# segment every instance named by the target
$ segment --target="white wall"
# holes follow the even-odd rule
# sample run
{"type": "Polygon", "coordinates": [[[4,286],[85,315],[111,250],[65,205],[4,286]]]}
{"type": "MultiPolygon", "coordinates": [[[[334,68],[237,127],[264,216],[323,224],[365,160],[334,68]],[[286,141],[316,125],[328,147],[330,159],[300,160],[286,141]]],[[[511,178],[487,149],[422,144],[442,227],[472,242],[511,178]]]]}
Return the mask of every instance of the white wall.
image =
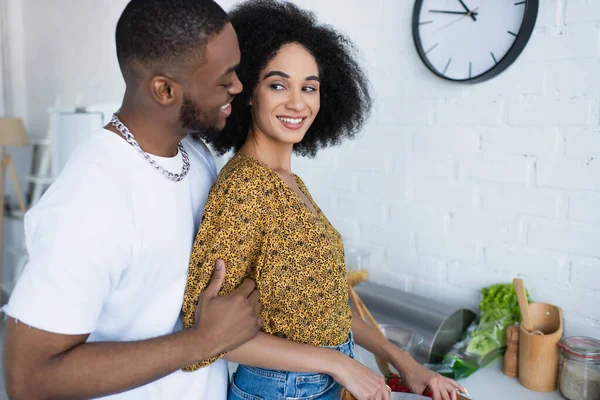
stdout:
{"type": "MultiPolygon", "coordinates": [[[[364,0],[296,0],[297,4],[315,9],[321,19],[348,33],[360,48],[376,94],[375,113],[359,139],[323,152],[314,160],[296,160],[295,167],[328,215],[349,241],[372,252],[370,261],[371,277],[376,281],[467,307],[476,307],[480,287],[523,275],[534,299],[563,306],[569,333],[600,334],[600,76],[600,0],[541,0],[538,22],[529,44],[515,64],[494,80],[476,85],[452,84],[434,77],[422,64],[413,48],[410,24],[413,0],[374,0],[365,5],[364,0]]],[[[58,100],[63,105],[119,101],[124,88],[115,57],[113,31],[126,0],[22,0],[29,127],[42,133],[47,125],[46,108],[58,100]]],[[[221,1],[227,9],[234,1],[221,1]]]]}
{"type": "Polygon", "coordinates": [[[29,114],[28,123],[31,134],[45,136],[48,125],[47,108],[53,105],[81,105],[119,101],[124,91],[124,84],[118,66],[114,41],[114,32],[119,15],[128,1],[124,0],[18,0],[22,2],[25,32],[24,36],[26,53],[25,60],[28,109],[29,114]]]}
{"type": "MultiPolygon", "coordinates": [[[[25,66],[25,50],[23,45],[24,33],[22,7],[20,0],[0,0],[2,15],[0,22],[2,34],[2,46],[1,50],[2,64],[2,72],[0,85],[2,90],[2,110],[1,115],[20,117],[26,122],[27,118],[25,66]]],[[[11,156],[19,178],[19,183],[22,191],[26,191],[26,184],[25,177],[29,172],[31,161],[31,149],[27,147],[14,147],[6,149],[11,156]]],[[[6,194],[15,199],[14,204],[16,206],[15,189],[11,179],[7,178],[6,194]]]]}

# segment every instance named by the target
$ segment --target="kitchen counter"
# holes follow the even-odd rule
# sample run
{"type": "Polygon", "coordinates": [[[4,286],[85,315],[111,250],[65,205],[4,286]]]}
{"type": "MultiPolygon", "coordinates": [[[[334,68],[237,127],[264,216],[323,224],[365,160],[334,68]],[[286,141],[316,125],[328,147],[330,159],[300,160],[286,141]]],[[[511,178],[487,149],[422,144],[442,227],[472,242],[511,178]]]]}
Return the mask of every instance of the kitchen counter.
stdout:
{"type": "MultiPolygon", "coordinates": [[[[558,391],[547,393],[542,393],[531,391],[521,386],[517,379],[509,377],[503,374],[502,369],[502,358],[499,358],[484,368],[479,370],[469,377],[459,381],[468,391],[470,400],[564,400],[558,391]]],[[[356,359],[368,367],[379,373],[377,366],[373,357],[369,352],[357,345],[356,348],[356,359]]],[[[229,362],[229,369],[230,377],[237,367],[237,364],[229,362]]]]}
{"type": "MultiPolygon", "coordinates": [[[[543,393],[531,391],[520,385],[517,379],[506,376],[502,371],[502,358],[500,357],[487,366],[479,370],[469,377],[459,381],[469,392],[470,399],[477,400],[565,400],[558,391],[547,393],[543,393]]],[[[356,359],[375,371],[379,372],[373,356],[369,352],[357,345],[356,348],[356,359]]]]}
{"type": "Polygon", "coordinates": [[[467,389],[472,400],[503,400],[507,399],[514,400],[555,400],[564,399],[558,391],[547,393],[543,393],[531,391],[520,385],[517,379],[506,376],[502,371],[502,358],[499,358],[484,368],[479,370],[469,377],[460,381],[461,385],[467,389]]]}

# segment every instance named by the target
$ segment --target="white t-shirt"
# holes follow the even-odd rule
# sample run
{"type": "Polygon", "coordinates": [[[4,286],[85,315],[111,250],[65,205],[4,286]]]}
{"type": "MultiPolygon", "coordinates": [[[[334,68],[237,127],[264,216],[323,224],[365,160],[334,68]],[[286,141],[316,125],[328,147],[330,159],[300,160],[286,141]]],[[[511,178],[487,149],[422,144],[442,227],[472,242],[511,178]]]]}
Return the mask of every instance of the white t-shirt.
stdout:
{"type": "MultiPolygon", "coordinates": [[[[164,177],[145,160],[124,140],[108,130],[100,129],[79,146],[56,181],[25,217],[26,243],[30,258],[5,310],[8,315],[36,328],[60,334],[90,334],[88,341],[136,341],[169,334],[182,328],[180,315],[193,240],[199,226],[209,190],[216,178],[216,170],[213,158],[204,144],[183,140],[191,163],[188,175],[181,182],[174,182],[164,177]]],[[[227,388],[227,363],[220,360],[208,367],[192,373],[177,371],[162,379],[130,391],[107,398],[120,400],[189,399],[225,400],[227,388]]],[[[153,157],[157,162],[169,171],[180,173],[183,158],[179,154],[173,158],[153,157]]]]}

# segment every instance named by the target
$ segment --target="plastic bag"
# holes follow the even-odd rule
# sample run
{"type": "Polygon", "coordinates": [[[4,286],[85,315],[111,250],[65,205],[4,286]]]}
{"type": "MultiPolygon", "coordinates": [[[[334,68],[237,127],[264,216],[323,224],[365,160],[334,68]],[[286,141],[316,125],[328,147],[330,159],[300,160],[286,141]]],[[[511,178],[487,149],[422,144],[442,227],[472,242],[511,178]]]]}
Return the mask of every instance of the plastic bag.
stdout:
{"type": "Polygon", "coordinates": [[[453,370],[455,379],[466,378],[479,369],[485,366],[499,355],[503,354],[506,348],[506,332],[508,327],[520,321],[521,316],[513,284],[496,284],[481,290],[482,298],[480,305],[480,313],[476,320],[468,327],[462,339],[453,346],[444,358],[443,364],[453,370]]]}

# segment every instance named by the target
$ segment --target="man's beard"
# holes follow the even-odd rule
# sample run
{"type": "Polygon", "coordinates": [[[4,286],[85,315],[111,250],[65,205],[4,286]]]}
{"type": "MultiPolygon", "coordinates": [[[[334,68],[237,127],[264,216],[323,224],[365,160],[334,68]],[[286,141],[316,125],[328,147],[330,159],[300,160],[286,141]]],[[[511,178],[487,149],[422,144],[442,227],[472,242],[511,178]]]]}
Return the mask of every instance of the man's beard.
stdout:
{"type": "Polygon", "coordinates": [[[189,97],[185,95],[183,97],[183,103],[180,110],[180,121],[182,126],[186,129],[190,130],[190,135],[193,140],[198,141],[202,139],[210,143],[212,141],[217,137],[220,132],[221,131],[214,126],[203,123],[201,117],[201,111],[196,102],[189,97]]]}

